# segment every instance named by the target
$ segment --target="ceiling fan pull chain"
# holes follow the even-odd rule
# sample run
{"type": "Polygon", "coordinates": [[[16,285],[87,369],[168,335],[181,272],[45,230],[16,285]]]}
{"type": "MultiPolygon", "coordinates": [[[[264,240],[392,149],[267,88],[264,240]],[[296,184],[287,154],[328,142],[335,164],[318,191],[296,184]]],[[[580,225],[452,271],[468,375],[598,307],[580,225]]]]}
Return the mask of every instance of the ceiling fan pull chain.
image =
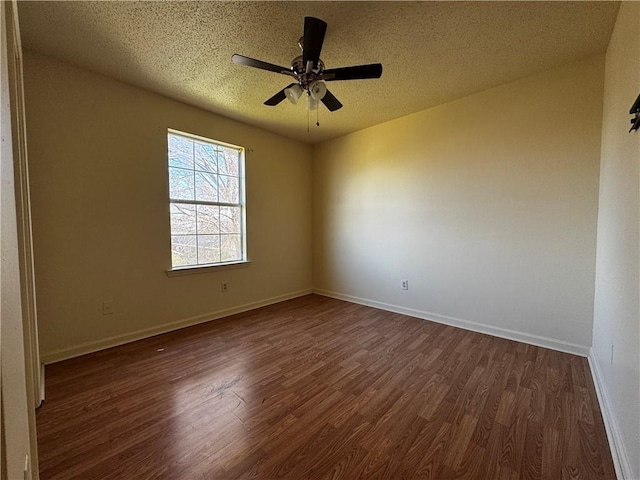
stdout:
{"type": "Polygon", "coordinates": [[[309,133],[309,109],[307,109],[307,133],[309,133]]]}
{"type": "Polygon", "coordinates": [[[319,112],[320,108],[318,107],[316,110],[316,126],[319,127],[319,112]]]}

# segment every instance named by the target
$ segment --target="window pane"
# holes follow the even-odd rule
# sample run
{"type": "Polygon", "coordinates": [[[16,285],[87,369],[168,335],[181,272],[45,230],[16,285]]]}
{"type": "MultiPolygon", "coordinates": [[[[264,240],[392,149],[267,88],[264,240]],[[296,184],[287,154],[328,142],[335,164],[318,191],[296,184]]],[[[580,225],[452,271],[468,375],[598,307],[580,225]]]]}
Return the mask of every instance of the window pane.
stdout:
{"type": "Polygon", "coordinates": [[[178,167],[182,168],[193,169],[194,165],[193,154],[193,140],[188,139],[183,137],[169,134],[168,138],[169,156],[169,167],[178,167]]]}
{"type": "Polygon", "coordinates": [[[217,234],[220,232],[219,219],[219,206],[197,205],[197,228],[199,234],[217,234]]]}
{"type": "Polygon", "coordinates": [[[238,178],[234,177],[219,175],[219,190],[220,202],[227,203],[239,203],[239,193],[238,178]]]}
{"type": "Polygon", "coordinates": [[[240,177],[243,157],[241,151],[236,148],[223,146],[214,141],[179,134],[167,133],[168,154],[172,263],[174,267],[194,266],[242,260],[244,256],[243,247],[244,235],[242,218],[244,206],[240,204],[244,183],[240,177]],[[233,205],[229,207],[219,205],[220,203],[233,205]]]}
{"type": "Polygon", "coordinates": [[[195,169],[198,170],[213,173],[217,173],[218,165],[218,148],[213,145],[195,141],[195,169]]]}
{"type": "Polygon", "coordinates": [[[198,263],[200,264],[220,262],[220,236],[216,235],[198,235],[198,263]]]}
{"type": "Polygon", "coordinates": [[[239,152],[236,150],[228,148],[224,148],[218,158],[218,164],[219,174],[225,175],[238,176],[239,174],[238,163],[239,165],[239,152]]]}
{"type": "Polygon", "coordinates": [[[220,244],[221,260],[222,262],[242,260],[241,235],[221,235],[220,238],[221,246],[220,244]]]}
{"type": "Polygon", "coordinates": [[[172,245],[172,266],[176,266],[197,265],[196,235],[180,235],[171,237],[172,245]]]}
{"type": "Polygon", "coordinates": [[[175,204],[171,204],[171,235],[188,234],[196,234],[196,209],[195,205],[175,204]]]}
{"type": "Polygon", "coordinates": [[[229,234],[230,233],[237,234],[241,234],[241,214],[240,207],[220,207],[220,232],[229,234]]]}
{"type": "Polygon", "coordinates": [[[169,167],[170,199],[190,200],[194,200],[194,179],[192,171],[169,167]]]}
{"type": "Polygon", "coordinates": [[[217,186],[216,175],[208,173],[196,172],[196,200],[214,202],[218,201],[218,188],[217,186]]]}

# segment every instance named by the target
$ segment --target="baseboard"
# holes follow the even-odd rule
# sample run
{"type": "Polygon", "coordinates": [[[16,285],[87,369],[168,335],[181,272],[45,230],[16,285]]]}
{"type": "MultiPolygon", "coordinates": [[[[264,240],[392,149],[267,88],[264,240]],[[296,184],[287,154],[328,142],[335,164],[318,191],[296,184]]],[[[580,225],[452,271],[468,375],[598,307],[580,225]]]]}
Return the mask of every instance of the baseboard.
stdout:
{"type": "Polygon", "coordinates": [[[529,344],[576,355],[588,358],[590,347],[583,346],[562,341],[502,328],[433,313],[358,297],[314,288],[313,293],[371,307],[415,317],[472,331],[529,344]]]}
{"type": "Polygon", "coordinates": [[[598,363],[593,356],[593,351],[591,351],[588,357],[589,364],[596,392],[600,406],[605,427],[616,473],[618,480],[632,480],[632,475],[630,463],[616,422],[606,390],[602,381],[602,375],[598,363]]]}
{"type": "Polygon", "coordinates": [[[312,289],[306,289],[229,308],[149,328],[92,342],[87,342],[76,346],[42,354],[41,361],[45,364],[49,364],[72,358],[132,342],[183,328],[199,324],[273,304],[310,294],[312,293],[312,289]]]}

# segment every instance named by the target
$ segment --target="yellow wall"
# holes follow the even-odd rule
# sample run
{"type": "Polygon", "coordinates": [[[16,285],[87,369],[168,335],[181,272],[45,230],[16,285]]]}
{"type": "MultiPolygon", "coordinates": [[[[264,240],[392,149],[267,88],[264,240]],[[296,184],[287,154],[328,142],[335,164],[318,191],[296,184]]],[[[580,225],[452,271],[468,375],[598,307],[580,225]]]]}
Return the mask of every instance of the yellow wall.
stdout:
{"type": "Polygon", "coordinates": [[[330,141],[314,149],[314,287],[326,294],[507,337],[585,354],[591,344],[596,229],[604,57],[598,56],[517,81],[330,141]],[[400,290],[402,279],[409,280],[409,291],[400,290]]]}
{"type": "Polygon", "coordinates": [[[110,79],[36,53],[25,52],[26,109],[31,177],[36,280],[41,350],[45,361],[62,358],[164,330],[164,326],[191,319],[202,320],[213,316],[308,292],[311,288],[311,160],[310,147],[110,79]],[[247,220],[249,267],[168,278],[164,271],[170,267],[170,254],[166,139],[167,127],[246,147],[247,220]],[[102,301],[113,300],[115,314],[102,315],[102,301]],[[220,282],[229,282],[229,292],[221,293],[220,282]]]}
{"type": "Polygon", "coordinates": [[[585,354],[591,344],[595,248],[604,58],[599,56],[524,79],[315,146],[312,173],[311,148],[246,125],[177,102],[29,51],[24,62],[33,208],[36,275],[42,353],[47,362],[309,291],[314,286],[318,291],[482,331],[585,354]],[[249,251],[251,266],[168,279],[164,270],[170,267],[165,129],[172,128],[246,147],[249,251]],[[115,315],[103,315],[101,307],[104,300],[114,301],[115,315]],[[230,292],[220,293],[220,282],[229,282],[230,292]],[[400,290],[400,280],[409,279],[409,291],[400,290]]]}
{"type": "Polygon", "coordinates": [[[622,2],[606,56],[606,63],[598,225],[593,343],[593,366],[598,375],[602,390],[606,392],[603,404],[604,418],[609,420],[611,439],[618,453],[617,464],[626,479],[640,478],[640,351],[640,240],[640,131],[629,133],[629,109],[640,92],[640,2],[622,2]]]}

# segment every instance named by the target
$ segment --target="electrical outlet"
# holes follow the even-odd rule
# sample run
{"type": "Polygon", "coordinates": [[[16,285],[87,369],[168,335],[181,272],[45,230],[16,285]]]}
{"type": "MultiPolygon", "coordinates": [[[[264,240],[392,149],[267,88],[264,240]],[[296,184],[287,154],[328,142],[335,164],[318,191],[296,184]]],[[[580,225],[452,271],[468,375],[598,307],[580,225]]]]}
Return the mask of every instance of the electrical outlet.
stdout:
{"type": "Polygon", "coordinates": [[[222,282],[221,285],[221,290],[223,293],[228,292],[229,286],[227,282],[222,282]]]}
{"type": "Polygon", "coordinates": [[[109,315],[114,313],[113,301],[109,300],[110,301],[103,301],[102,307],[102,311],[103,315],[109,315]]]}
{"type": "Polygon", "coordinates": [[[408,279],[407,281],[406,279],[401,281],[401,286],[402,290],[408,290],[409,288],[408,279]]]}

